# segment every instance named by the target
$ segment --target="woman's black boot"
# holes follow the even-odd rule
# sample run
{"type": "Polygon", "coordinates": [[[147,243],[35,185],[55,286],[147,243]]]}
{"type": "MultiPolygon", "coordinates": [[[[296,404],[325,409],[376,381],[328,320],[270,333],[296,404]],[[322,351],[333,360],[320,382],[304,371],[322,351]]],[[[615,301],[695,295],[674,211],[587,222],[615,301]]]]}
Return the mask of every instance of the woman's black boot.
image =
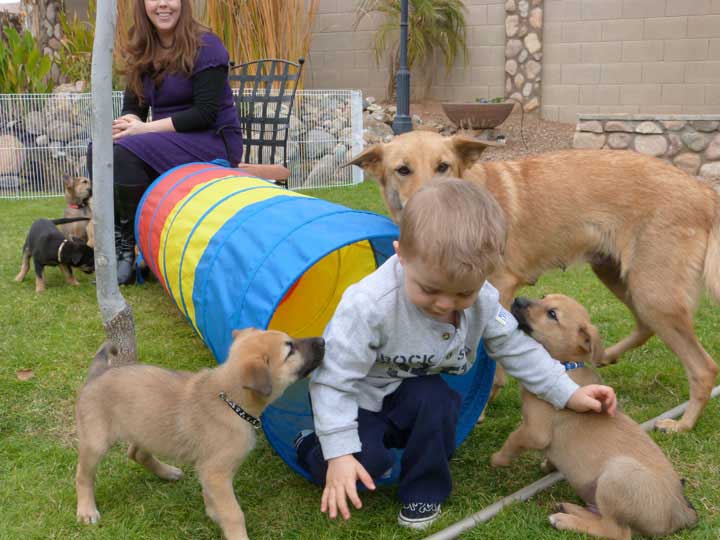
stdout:
{"type": "Polygon", "coordinates": [[[134,267],[135,257],[135,248],[134,223],[136,211],[143,194],[147,187],[143,185],[124,185],[115,183],[114,188],[115,224],[115,244],[117,263],[117,277],[119,286],[135,283],[135,271],[134,267]]]}
{"type": "Polygon", "coordinates": [[[134,265],[135,255],[135,241],[133,231],[128,220],[122,220],[115,228],[115,246],[117,262],[117,279],[119,285],[126,285],[134,283],[135,279],[134,265]]]}

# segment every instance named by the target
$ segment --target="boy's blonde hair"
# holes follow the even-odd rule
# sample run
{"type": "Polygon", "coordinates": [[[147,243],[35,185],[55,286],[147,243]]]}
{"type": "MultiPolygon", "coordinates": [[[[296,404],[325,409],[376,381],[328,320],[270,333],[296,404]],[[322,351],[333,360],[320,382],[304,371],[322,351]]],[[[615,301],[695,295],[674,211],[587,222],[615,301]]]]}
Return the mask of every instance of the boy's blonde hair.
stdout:
{"type": "Polygon", "coordinates": [[[500,264],[506,241],[507,229],[504,214],[496,200],[485,188],[469,181],[455,178],[432,179],[411,197],[402,212],[399,243],[401,255],[408,260],[417,258],[452,281],[474,276],[485,278],[500,264]]]}

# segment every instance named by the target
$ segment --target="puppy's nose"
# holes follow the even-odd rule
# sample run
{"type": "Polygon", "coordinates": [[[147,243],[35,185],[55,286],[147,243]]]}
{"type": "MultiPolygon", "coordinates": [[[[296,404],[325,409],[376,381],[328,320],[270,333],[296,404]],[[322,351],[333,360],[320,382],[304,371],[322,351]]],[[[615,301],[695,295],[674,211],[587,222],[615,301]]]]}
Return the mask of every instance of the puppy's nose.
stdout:
{"type": "Polygon", "coordinates": [[[325,340],[322,338],[314,338],[312,344],[312,348],[315,353],[320,355],[324,355],[325,349],[325,340]]]}
{"type": "Polygon", "coordinates": [[[530,306],[530,300],[524,297],[517,297],[513,302],[511,309],[524,309],[530,306]]]}

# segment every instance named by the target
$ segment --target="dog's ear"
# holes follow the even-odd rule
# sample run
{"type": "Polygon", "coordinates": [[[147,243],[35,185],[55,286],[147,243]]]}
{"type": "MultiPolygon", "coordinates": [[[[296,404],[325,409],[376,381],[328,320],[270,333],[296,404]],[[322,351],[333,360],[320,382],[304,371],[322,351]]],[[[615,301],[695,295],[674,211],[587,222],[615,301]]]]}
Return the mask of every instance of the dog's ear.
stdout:
{"type": "Polygon", "coordinates": [[[264,397],[270,396],[272,392],[272,381],[268,365],[262,359],[258,359],[248,364],[244,374],[243,387],[258,393],[264,397]]]}
{"type": "Polygon", "coordinates": [[[374,144],[353,159],[341,166],[344,167],[354,165],[358,166],[367,171],[378,180],[382,178],[382,171],[381,167],[383,156],[383,149],[382,144],[374,144]]]}
{"type": "Polygon", "coordinates": [[[72,266],[78,266],[82,263],[83,257],[83,251],[78,246],[77,248],[72,250],[71,257],[71,262],[72,266]]]}
{"type": "Polygon", "coordinates": [[[456,153],[460,158],[465,169],[469,169],[471,167],[479,160],[482,153],[487,147],[496,145],[488,141],[480,141],[476,139],[460,135],[456,135],[451,138],[451,143],[456,153]]]}
{"type": "Polygon", "coordinates": [[[232,330],[232,336],[234,340],[238,338],[241,338],[250,334],[258,331],[258,329],[250,327],[251,328],[240,329],[236,329],[232,330]]]}
{"type": "Polygon", "coordinates": [[[69,175],[65,172],[63,175],[63,183],[66,189],[72,187],[73,181],[73,177],[69,175]]]}
{"type": "Polygon", "coordinates": [[[604,355],[604,348],[597,328],[591,324],[586,325],[582,325],[579,327],[580,343],[579,348],[585,353],[591,355],[591,361],[593,365],[601,365],[604,355]]]}

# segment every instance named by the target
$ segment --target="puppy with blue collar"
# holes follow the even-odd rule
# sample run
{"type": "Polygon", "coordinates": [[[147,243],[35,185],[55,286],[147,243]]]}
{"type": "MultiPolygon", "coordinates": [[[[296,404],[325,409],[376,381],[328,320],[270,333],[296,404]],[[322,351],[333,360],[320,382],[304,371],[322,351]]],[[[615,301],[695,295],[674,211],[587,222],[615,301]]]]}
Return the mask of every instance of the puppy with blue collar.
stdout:
{"type": "MultiPolygon", "coordinates": [[[[549,518],[551,525],[558,529],[574,531],[615,540],[630,540],[633,531],[649,536],[664,536],[697,523],[698,515],[683,493],[683,483],[662,451],[634,420],[619,412],[614,416],[589,412],[580,415],[568,409],[558,410],[523,389],[522,394],[523,422],[508,438],[501,449],[492,456],[491,463],[494,467],[509,466],[520,454],[529,449],[542,450],[550,464],[563,473],[569,483],[586,503],[585,507],[570,503],[561,503],[549,518]]],[[[511,310],[522,329],[545,347],[553,358],[560,359],[572,379],[580,385],[601,384],[601,379],[591,367],[601,362],[604,352],[598,331],[592,324],[585,308],[573,299],[562,295],[554,294],[537,301],[520,298],[515,299],[511,310]]]]}

